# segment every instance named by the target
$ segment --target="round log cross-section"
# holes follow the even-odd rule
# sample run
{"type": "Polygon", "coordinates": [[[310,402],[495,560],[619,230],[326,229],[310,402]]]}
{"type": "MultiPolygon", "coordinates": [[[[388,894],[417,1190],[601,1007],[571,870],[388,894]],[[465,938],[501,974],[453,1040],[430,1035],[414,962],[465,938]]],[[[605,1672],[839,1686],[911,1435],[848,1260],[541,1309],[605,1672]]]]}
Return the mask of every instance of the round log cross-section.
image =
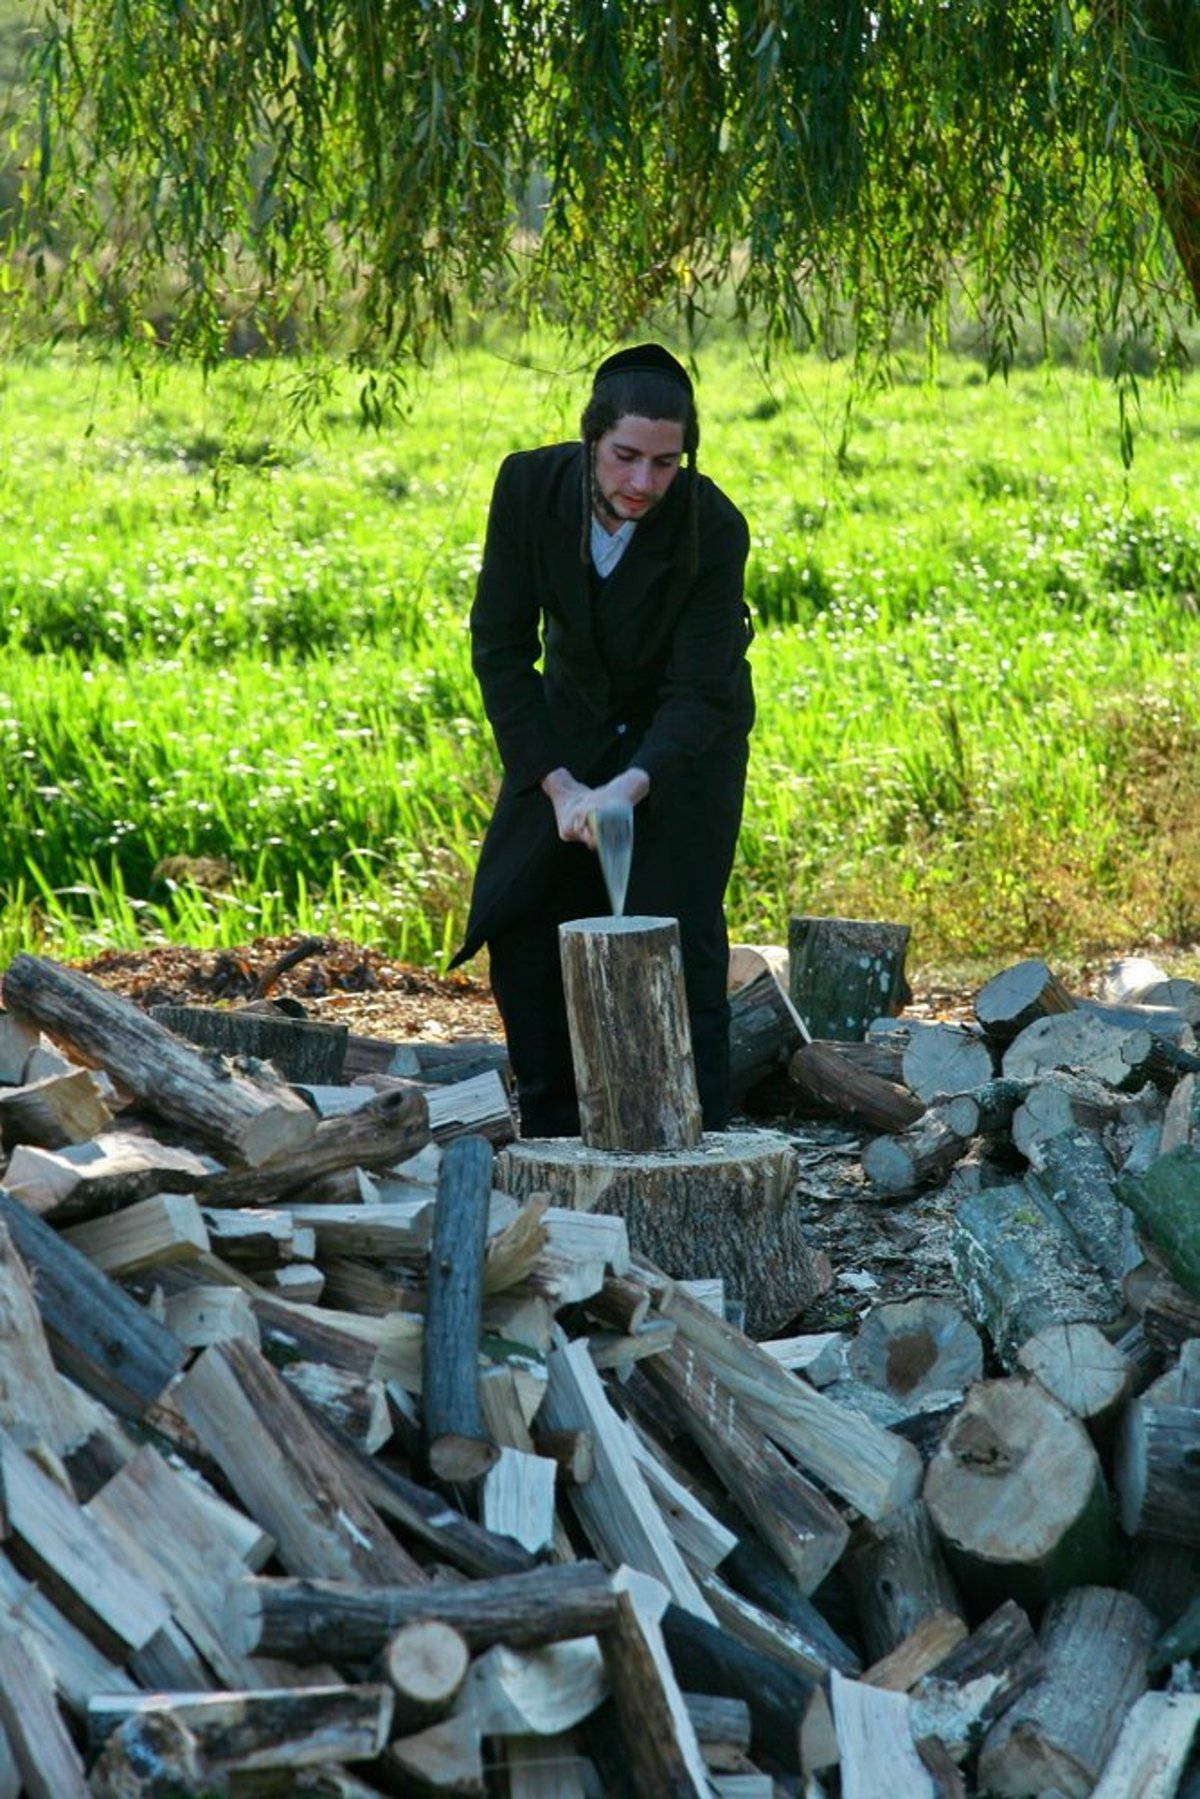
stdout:
{"type": "Polygon", "coordinates": [[[672,918],[635,916],[580,919],[559,926],[560,953],[583,1143],[591,1148],[656,1152],[690,1148],[700,1141],[702,1124],[684,987],[678,922],[672,918]]]}

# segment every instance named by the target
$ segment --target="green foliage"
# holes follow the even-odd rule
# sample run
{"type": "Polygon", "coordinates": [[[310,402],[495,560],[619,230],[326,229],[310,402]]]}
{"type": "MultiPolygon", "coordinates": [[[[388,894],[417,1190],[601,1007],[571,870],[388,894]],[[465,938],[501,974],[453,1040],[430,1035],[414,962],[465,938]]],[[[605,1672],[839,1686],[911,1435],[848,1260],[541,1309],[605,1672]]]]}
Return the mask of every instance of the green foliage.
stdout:
{"type": "MultiPolygon", "coordinates": [[[[382,434],[362,428],[351,375],[328,386],[309,435],[291,428],[288,392],[265,366],[230,368],[209,380],[169,366],[138,389],[106,367],[58,357],[0,367],[0,416],[9,450],[0,478],[6,561],[0,573],[0,750],[6,821],[0,840],[0,947],[84,950],[147,936],[226,946],[281,929],[337,931],[433,966],[455,948],[498,770],[469,665],[466,623],[494,469],[511,448],[573,433],[580,383],[559,340],[527,340],[519,355],[464,351],[414,386],[408,415],[382,434]]],[[[793,911],[906,918],[923,964],[1024,953],[1085,955],[1096,944],[1200,940],[1199,501],[1192,386],[1147,405],[1137,464],[1126,473],[1100,383],[1077,371],[1014,372],[1006,386],[983,384],[976,361],[949,359],[926,381],[906,361],[844,428],[849,371],[820,358],[780,359],[767,379],[728,337],[698,355],[706,469],[739,500],[753,528],[747,591],[759,625],[753,656],[759,704],[745,822],[729,903],[736,936],[779,942],[793,911]]]]}
{"type": "MultiPolygon", "coordinates": [[[[884,0],[777,0],[623,5],[595,0],[375,0],[213,0],[185,7],[154,0],[57,0],[43,19],[26,132],[35,176],[13,266],[33,256],[68,320],[136,342],[142,333],[196,349],[211,366],[229,349],[349,341],[368,365],[406,356],[491,317],[561,319],[582,333],[624,337],[667,308],[692,332],[723,311],[760,322],[770,344],[851,343],[866,369],[914,318],[938,341],[956,296],[972,315],[989,369],[1012,365],[1026,320],[1050,323],[1059,308],[1090,320],[1093,336],[1115,338],[1127,403],[1138,346],[1150,336],[1162,357],[1174,358],[1179,314],[1200,292],[1195,223],[1200,182],[1200,22],[1182,0],[884,0]]],[[[363,391],[368,411],[387,399],[387,378],[363,391]]]]}

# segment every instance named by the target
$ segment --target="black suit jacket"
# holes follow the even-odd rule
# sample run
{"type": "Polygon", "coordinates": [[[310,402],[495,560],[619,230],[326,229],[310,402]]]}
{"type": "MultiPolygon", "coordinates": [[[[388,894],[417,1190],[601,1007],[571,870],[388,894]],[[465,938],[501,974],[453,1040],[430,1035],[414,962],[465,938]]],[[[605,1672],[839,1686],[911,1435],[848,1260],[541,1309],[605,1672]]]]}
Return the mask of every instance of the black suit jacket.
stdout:
{"type": "Polygon", "coordinates": [[[600,584],[581,555],[584,524],[583,451],[580,444],[564,444],[509,456],[494,487],[482,567],[471,614],[473,665],[503,764],[503,782],[480,858],[461,961],[537,899],[543,872],[557,842],[552,806],[539,787],[543,776],[560,766],[593,785],[634,764],[646,770],[652,787],[638,814],[668,804],[673,783],[704,764],[708,781],[721,779],[722,749],[731,749],[729,779],[744,779],[744,744],[755,714],[746,650],[752,635],[742,589],[750,535],[741,514],[713,482],[682,469],[663,499],[639,525],[614,572],[600,584]]]}

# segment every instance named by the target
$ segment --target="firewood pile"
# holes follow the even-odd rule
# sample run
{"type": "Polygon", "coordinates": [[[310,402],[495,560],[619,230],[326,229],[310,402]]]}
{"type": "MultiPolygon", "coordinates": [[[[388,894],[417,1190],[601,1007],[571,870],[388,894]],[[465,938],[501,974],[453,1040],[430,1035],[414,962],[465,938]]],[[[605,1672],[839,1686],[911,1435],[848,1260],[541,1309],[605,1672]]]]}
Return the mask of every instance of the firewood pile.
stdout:
{"type": "Polygon", "coordinates": [[[431,1054],[248,1008],[161,1021],[52,961],[19,955],[5,973],[0,1029],[0,1795],[404,1793],[842,1799],[1062,1793],[1124,1799],[1200,1791],[1193,1750],[1200,1713],[1200,1200],[1199,989],[1126,984],[1101,1003],[1076,1001],[1043,963],[1023,963],[981,989],[969,1024],[883,1020],[858,1043],[791,1041],[792,1019],[769,1059],[742,1063],[743,1098],[776,1087],[860,1131],[866,1194],[884,1208],[936,1187],[954,1194],[952,1257],[962,1304],[922,1295],[876,1308],[858,1329],[753,1340],[736,1322],[747,1296],[655,1266],[630,1240],[626,1219],[500,1191],[497,1153],[514,1134],[501,1054],[482,1042],[431,1054]]]}

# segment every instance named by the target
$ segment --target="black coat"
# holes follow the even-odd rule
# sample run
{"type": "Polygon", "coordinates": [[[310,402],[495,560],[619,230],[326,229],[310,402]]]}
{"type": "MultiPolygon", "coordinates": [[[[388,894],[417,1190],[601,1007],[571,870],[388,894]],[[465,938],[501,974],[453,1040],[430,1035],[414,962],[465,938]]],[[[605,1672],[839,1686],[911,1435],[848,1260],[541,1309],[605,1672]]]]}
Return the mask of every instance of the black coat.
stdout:
{"type": "MultiPolygon", "coordinates": [[[[584,521],[582,445],[564,444],[509,456],[501,467],[493,492],[483,562],[471,615],[473,664],[505,773],[481,852],[464,944],[454,960],[462,961],[538,901],[558,843],[552,806],[539,785],[558,766],[594,786],[635,763],[650,775],[651,792],[636,810],[641,832],[693,781],[701,778],[717,813],[731,819],[735,837],[754,702],[746,651],[752,634],[742,592],[749,533],[741,513],[711,481],[682,469],[663,499],[641,523],[613,573],[600,584],[581,555],[584,521]]],[[[710,857],[682,875],[704,888],[710,857]]],[[[730,841],[715,896],[719,908],[733,848],[730,841]]]]}

